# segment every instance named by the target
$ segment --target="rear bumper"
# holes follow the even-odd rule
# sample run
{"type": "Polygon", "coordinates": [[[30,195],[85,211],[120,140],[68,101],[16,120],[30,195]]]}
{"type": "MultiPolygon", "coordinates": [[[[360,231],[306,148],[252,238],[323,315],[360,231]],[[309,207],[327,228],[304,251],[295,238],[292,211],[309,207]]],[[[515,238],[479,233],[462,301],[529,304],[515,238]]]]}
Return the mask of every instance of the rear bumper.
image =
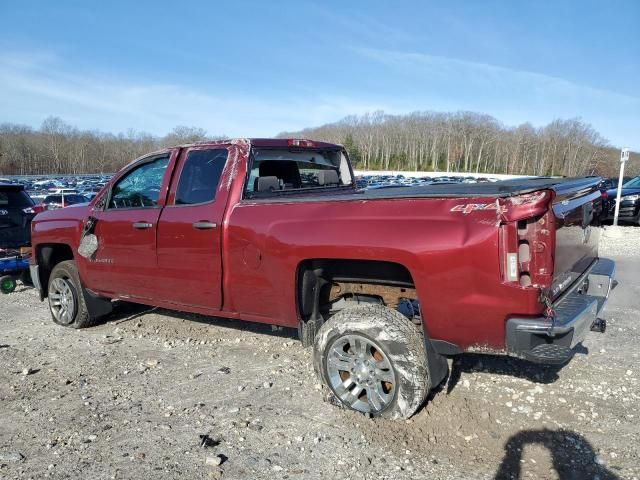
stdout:
{"type": "Polygon", "coordinates": [[[600,258],[591,265],[590,269],[580,276],[573,286],[554,303],[555,317],[553,321],[547,317],[529,318],[510,318],[506,325],[506,343],[508,354],[538,363],[553,364],[563,364],[572,357],[574,347],[583,341],[588,331],[596,324],[603,330],[604,324],[598,325],[598,316],[603,309],[613,285],[616,264],[612,260],[600,258]]]}

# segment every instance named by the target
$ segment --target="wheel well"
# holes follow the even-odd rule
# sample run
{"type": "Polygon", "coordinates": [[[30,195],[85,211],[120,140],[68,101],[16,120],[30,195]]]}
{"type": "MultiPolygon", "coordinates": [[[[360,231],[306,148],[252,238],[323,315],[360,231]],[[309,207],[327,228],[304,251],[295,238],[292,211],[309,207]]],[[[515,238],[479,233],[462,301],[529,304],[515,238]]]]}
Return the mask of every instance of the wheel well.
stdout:
{"type": "Polygon", "coordinates": [[[39,270],[40,282],[42,286],[42,294],[45,298],[47,295],[47,286],[49,281],[49,277],[54,267],[59,263],[66,260],[73,260],[74,258],[73,252],[70,246],[65,244],[47,244],[43,245],[40,245],[36,253],[39,270]]]}
{"type": "Polygon", "coordinates": [[[384,261],[333,259],[314,259],[304,261],[299,265],[297,273],[297,284],[299,313],[303,322],[312,319],[322,321],[328,316],[336,300],[355,301],[363,300],[383,304],[396,309],[403,299],[418,301],[413,279],[407,268],[397,263],[384,261]]]}

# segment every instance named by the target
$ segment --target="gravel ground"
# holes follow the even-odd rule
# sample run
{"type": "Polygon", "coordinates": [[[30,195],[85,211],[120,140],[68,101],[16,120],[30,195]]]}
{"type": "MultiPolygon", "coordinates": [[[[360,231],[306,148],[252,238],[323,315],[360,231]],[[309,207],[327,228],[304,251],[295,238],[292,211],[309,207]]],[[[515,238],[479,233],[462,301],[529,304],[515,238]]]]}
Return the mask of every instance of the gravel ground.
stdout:
{"type": "Polygon", "coordinates": [[[33,289],[22,287],[0,301],[0,478],[89,478],[93,479],[202,478],[298,479],[315,478],[391,478],[483,479],[494,478],[579,479],[640,478],[640,381],[639,353],[640,284],[635,280],[640,267],[640,228],[627,227],[614,237],[610,228],[602,242],[602,254],[618,261],[618,285],[605,314],[610,326],[605,335],[591,333],[574,359],[565,368],[546,368],[499,356],[465,355],[452,362],[451,377],[418,414],[406,422],[373,419],[326,404],[312,368],[311,351],[301,347],[293,331],[273,329],[268,326],[208,318],[121,304],[105,324],[79,332],[54,325],[33,289]]]}

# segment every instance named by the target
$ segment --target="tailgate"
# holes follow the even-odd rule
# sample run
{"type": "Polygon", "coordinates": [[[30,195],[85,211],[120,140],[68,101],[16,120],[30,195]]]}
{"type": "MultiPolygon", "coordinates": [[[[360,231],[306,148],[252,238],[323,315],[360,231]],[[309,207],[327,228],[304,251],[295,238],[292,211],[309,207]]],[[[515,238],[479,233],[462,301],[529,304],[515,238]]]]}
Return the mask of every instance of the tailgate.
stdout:
{"type": "Polygon", "coordinates": [[[595,178],[593,182],[575,181],[569,181],[554,186],[555,196],[553,204],[553,210],[556,226],[556,242],[554,262],[554,272],[551,290],[551,295],[554,299],[575,282],[580,275],[585,272],[598,256],[598,246],[600,231],[598,227],[601,210],[601,193],[597,187],[599,179],[595,178]]]}

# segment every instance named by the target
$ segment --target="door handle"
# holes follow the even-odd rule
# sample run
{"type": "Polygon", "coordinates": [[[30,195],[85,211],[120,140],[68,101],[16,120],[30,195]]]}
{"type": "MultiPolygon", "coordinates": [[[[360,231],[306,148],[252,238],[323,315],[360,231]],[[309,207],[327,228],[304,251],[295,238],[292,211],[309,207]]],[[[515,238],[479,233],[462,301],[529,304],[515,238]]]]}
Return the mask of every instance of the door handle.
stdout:
{"type": "Polygon", "coordinates": [[[152,228],[153,224],[152,223],[144,222],[137,222],[132,224],[135,229],[147,229],[152,228]]]}
{"type": "Polygon", "coordinates": [[[200,230],[213,229],[217,227],[217,224],[212,222],[202,221],[200,222],[196,222],[191,225],[196,229],[200,230]]]}

